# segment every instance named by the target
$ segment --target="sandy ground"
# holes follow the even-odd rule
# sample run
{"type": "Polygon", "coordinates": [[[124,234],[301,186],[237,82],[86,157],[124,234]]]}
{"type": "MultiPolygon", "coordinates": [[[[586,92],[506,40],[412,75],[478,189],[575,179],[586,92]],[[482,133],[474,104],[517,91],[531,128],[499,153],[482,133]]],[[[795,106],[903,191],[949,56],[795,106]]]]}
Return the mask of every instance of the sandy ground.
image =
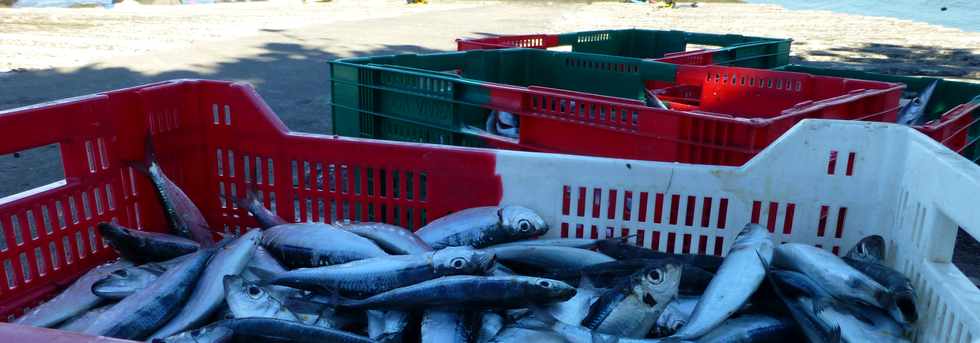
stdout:
{"type": "MultiPolygon", "coordinates": [[[[516,1],[500,3],[472,1],[437,1],[425,6],[409,6],[394,0],[339,0],[329,3],[272,2],[182,6],[123,6],[113,9],[0,9],[0,110],[172,78],[211,78],[251,82],[292,130],[331,133],[327,60],[348,56],[450,50],[455,48],[453,38],[522,33],[561,32],[592,29],[637,27],[794,38],[795,63],[855,68],[899,74],[939,76],[980,81],[980,34],[903,20],[838,14],[822,11],[789,11],[776,6],[739,4],[704,4],[700,7],[658,10],[646,5],[614,3],[560,4],[516,1]]],[[[44,147],[19,154],[0,156],[0,197],[62,178],[56,148],[44,147]]],[[[956,253],[974,259],[967,274],[980,275],[979,244],[970,249],[958,249],[956,253]]]]}

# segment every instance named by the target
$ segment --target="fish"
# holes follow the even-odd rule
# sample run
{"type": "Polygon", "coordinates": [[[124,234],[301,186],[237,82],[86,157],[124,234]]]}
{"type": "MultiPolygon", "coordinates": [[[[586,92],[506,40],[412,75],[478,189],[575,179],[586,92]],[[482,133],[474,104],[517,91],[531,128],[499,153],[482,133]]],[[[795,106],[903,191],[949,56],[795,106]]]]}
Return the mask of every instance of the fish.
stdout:
{"type": "Polygon", "coordinates": [[[653,90],[646,90],[645,93],[646,94],[645,101],[645,106],[661,109],[669,109],[667,105],[658,98],[653,90]]]}
{"type": "Polygon", "coordinates": [[[138,264],[150,262],[158,262],[168,260],[197,251],[201,247],[198,243],[192,240],[177,236],[161,233],[134,230],[109,222],[102,222],[96,225],[101,235],[116,252],[125,259],[138,264]]]}
{"type": "Polygon", "coordinates": [[[95,295],[108,300],[120,300],[131,295],[140,290],[144,289],[157,280],[166,270],[154,264],[149,264],[141,266],[134,266],[117,270],[109,274],[104,278],[91,285],[91,292],[95,295]]]}
{"type": "Polygon", "coordinates": [[[636,273],[616,287],[602,293],[590,308],[588,314],[581,322],[582,326],[594,331],[621,337],[642,338],[655,326],[656,322],[668,304],[676,298],[681,277],[681,266],[668,263],[657,266],[653,265],[636,273]]]}
{"type": "Polygon", "coordinates": [[[81,315],[68,320],[57,326],[57,329],[72,332],[82,332],[97,319],[99,315],[111,308],[112,305],[104,305],[88,311],[81,315]]]}
{"type": "Polygon", "coordinates": [[[366,258],[386,256],[389,255],[372,241],[345,230],[338,229],[331,225],[315,223],[298,223],[277,226],[264,230],[261,245],[284,266],[291,269],[296,268],[304,268],[345,263],[366,258]]]}
{"type": "Polygon", "coordinates": [[[765,277],[768,263],[773,259],[773,241],[767,228],[757,224],[749,223],[740,231],[715,275],[708,285],[686,325],[682,327],[671,337],[675,339],[694,339],[708,333],[741,308],[752,294],[758,289],[765,277]]]}
{"type": "Polygon", "coordinates": [[[164,338],[187,330],[194,329],[204,325],[206,320],[213,314],[224,301],[225,297],[225,291],[223,281],[225,275],[238,275],[250,260],[262,234],[261,230],[250,230],[232,241],[228,242],[222,242],[200,277],[185,306],[169,321],[152,335],[152,338],[164,338]]]}
{"type": "Polygon", "coordinates": [[[497,335],[489,339],[487,342],[498,343],[524,343],[528,342],[541,343],[564,343],[568,341],[561,335],[553,331],[549,330],[531,329],[519,327],[506,327],[500,331],[497,335]]]}
{"type": "Polygon", "coordinates": [[[493,311],[484,311],[480,317],[480,324],[475,343],[486,343],[490,341],[504,328],[504,318],[499,314],[493,311]]]}
{"type": "Polygon", "coordinates": [[[236,201],[239,207],[247,210],[256,221],[261,229],[267,229],[272,227],[290,223],[285,220],[265,207],[259,199],[254,187],[250,184],[246,184],[246,197],[237,199],[236,201]]]}
{"type": "Polygon", "coordinates": [[[866,237],[861,240],[853,247],[849,250],[845,256],[845,262],[847,259],[875,263],[884,263],[885,253],[885,242],[883,237],[879,235],[872,235],[866,237]]]}
{"type": "Polygon", "coordinates": [[[368,317],[368,329],[369,337],[379,342],[402,342],[405,330],[409,321],[409,313],[402,311],[367,310],[366,313],[368,317]]]}
{"type": "Polygon", "coordinates": [[[619,240],[603,240],[598,242],[596,247],[597,251],[618,260],[643,259],[651,259],[655,260],[670,259],[684,265],[692,265],[700,268],[708,272],[715,273],[723,262],[723,258],[717,256],[707,255],[685,254],[676,254],[656,251],[648,248],[643,248],[627,242],[619,240]]]}
{"type": "Polygon", "coordinates": [[[884,309],[888,309],[894,305],[894,299],[886,288],[866,275],[855,269],[838,257],[820,248],[805,244],[797,243],[785,243],[776,248],[772,262],[774,267],[800,272],[806,275],[836,298],[851,302],[861,302],[884,309]]]}
{"type": "MultiPolygon", "coordinates": [[[[662,259],[650,259],[636,258],[634,259],[619,260],[576,268],[560,269],[544,273],[538,276],[547,278],[558,279],[566,282],[583,277],[588,277],[597,287],[606,288],[614,286],[619,280],[651,265],[657,265],[672,261],[679,264],[680,262],[670,258],[662,259]]],[[[714,274],[691,264],[682,264],[682,275],[678,294],[689,295],[699,295],[703,293],[714,274]]]]}
{"type": "Polygon", "coordinates": [[[910,279],[903,275],[899,272],[880,263],[868,262],[844,258],[844,261],[849,265],[877,282],[887,289],[895,303],[895,306],[890,306],[888,309],[892,317],[902,323],[909,324],[914,323],[918,318],[915,292],[910,279]]]}
{"type": "Polygon", "coordinates": [[[548,246],[574,248],[585,249],[595,249],[602,241],[609,240],[621,240],[626,237],[621,238],[605,239],[566,238],[546,239],[541,239],[523,240],[498,244],[492,247],[528,246],[548,246]]]}
{"type": "Polygon", "coordinates": [[[681,327],[686,324],[700,299],[700,296],[679,296],[668,304],[658,318],[651,332],[654,337],[660,337],[669,336],[676,332],[681,327]]]}
{"type": "Polygon", "coordinates": [[[688,343],[693,341],[677,339],[664,339],[636,338],[622,337],[603,333],[591,330],[583,326],[565,323],[555,318],[539,307],[535,307],[532,311],[537,322],[531,321],[529,326],[527,321],[520,323],[521,327],[534,330],[544,330],[548,329],[564,338],[564,342],[575,343],[588,343],[605,342],[628,343],[658,343],[662,342],[681,343],[688,343]]]}
{"type": "Polygon", "coordinates": [[[251,259],[246,266],[242,274],[247,274],[254,277],[254,281],[261,280],[266,280],[287,271],[267,250],[260,245],[256,247],[251,259]]]}
{"type": "Polygon", "coordinates": [[[222,320],[204,327],[209,330],[220,328],[231,330],[235,341],[246,342],[282,342],[305,343],[320,343],[324,342],[341,343],[371,343],[376,342],[367,337],[340,330],[332,329],[298,322],[269,318],[236,318],[222,320]]]}
{"type": "Polygon", "coordinates": [[[234,331],[228,327],[210,326],[194,330],[187,331],[168,337],[161,339],[155,339],[150,342],[152,343],[228,343],[233,341],[234,337],[234,331]]]}
{"type": "Polygon", "coordinates": [[[376,222],[346,223],[336,222],[334,226],[344,230],[352,232],[360,236],[370,239],[387,252],[394,255],[401,255],[420,254],[432,251],[434,250],[429,245],[414,233],[402,227],[394,225],[376,222]]]}
{"type": "Polygon", "coordinates": [[[940,81],[938,79],[933,81],[921,92],[901,109],[898,114],[896,122],[903,125],[918,125],[924,122],[926,108],[934,91],[940,81]]]}
{"type": "Polygon", "coordinates": [[[729,319],[714,329],[698,339],[698,343],[752,343],[771,342],[775,343],[795,341],[799,338],[796,327],[792,320],[760,314],[748,314],[729,319]]]}
{"type": "Polygon", "coordinates": [[[543,308],[558,320],[571,324],[579,325],[588,314],[591,307],[601,294],[601,290],[595,288],[587,277],[584,277],[577,288],[575,295],[569,300],[548,305],[543,308]]]}
{"type": "Polygon", "coordinates": [[[438,250],[450,246],[469,246],[478,248],[535,237],[545,234],[549,230],[546,222],[532,210],[521,206],[507,206],[501,207],[490,206],[465,209],[445,216],[433,221],[416,231],[417,235],[434,249],[438,250]]]}
{"type": "Polygon", "coordinates": [[[215,245],[207,222],[203,215],[190,198],[172,181],[166,175],[156,160],[156,156],[153,148],[152,135],[147,133],[145,144],[144,162],[133,161],[129,163],[131,167],[145,175],[149,178],[160,201],[171,229],[176,235],[194,240],[204,247],[211,247],[215,245]]]}
{"type": "Polygon", "coordinates": [[[470,342],[472,334],[469,327],[466,312],[460,308],[431,308],[424,310],[422,318],[420,334],[421,338],[420,343],[470,342]]]}
{"type": "Polygon", "coordinates": [[[449,247],[440,250],[416,255],[394,255],[364,259],[341,264],[321,267],[296,269],[282,273],[270,279],[267,283],[321,292],[338,292],[346,296],[368,296],[443,276],[451,275],[474,274],[481,275],[487,273],[494,264],[494,254],[466,247],[449,247]]]}
{"type": "Polygon", "coordinates": [[[16,319],[13,323],[28,326],[51,328],[70,318],[81,315],[105,302],[105,299],[93,294],[91,290],[94,283],[115,271],[131,266],[131,262],[120,260],[98,266],[88,271],[58,295],[16,319]]]}
{"type": "Polygon", "coordinates": [[[225,300],[234,318],[248,318],[252,317],[273,318],[285,320],[298,321],[300,320],[297,315],[284,306],[282,301],[276,297],[263,287],[253,282],[248,281],[238,275],[226,275],[223,279],[223,283],[225,291],[225,300]]]}
{"type": "Polygon", "coordinates": [[[345,299],[340,301],[339,305],[350,308],[373,309],[383,308],[388,309],[416,309],[440,306],[463,306],[495,308],[506,308],[525,307],[530,304],[544,304],[565,301],[573,297],[576,289],[561,281],[539,278],[518,276],[498,277],[472,276],[447,276],[395,289],[363,299],[345,299]]]}
{"type": "Polygon", "coordinates": [[[168,270],[164,273],[150,286],[127,297],[99,316],[83,333],[91,335],[97,335],[127,339],[142,339],[148,336],[174,316],[184,305],[198,279],[214,252],[213,248],[199,250],[179,264],[168,270]]]}
{"type": "Polygon", "coordinates": [[[601,253],[584,249],[556,246],[512,245],[508,246],[491,246],[483,249],[493,254],[500,260],[506,263],[515,263],[547,270],[556,269],[582,268],[602,263],[612,262],[616,260],[601,253]]]}
{"type": "Polygon", "coordinates": [[[805,275],[796,271],[770,270],[767,278],[778,297],[785,305],[791,316],[809,342],[840,342],[841,330],[838,325],[831,323],[825,323],[823,319],[818,317],[816,313],[831,305],[834,300],[827,292],[805,275]]]}

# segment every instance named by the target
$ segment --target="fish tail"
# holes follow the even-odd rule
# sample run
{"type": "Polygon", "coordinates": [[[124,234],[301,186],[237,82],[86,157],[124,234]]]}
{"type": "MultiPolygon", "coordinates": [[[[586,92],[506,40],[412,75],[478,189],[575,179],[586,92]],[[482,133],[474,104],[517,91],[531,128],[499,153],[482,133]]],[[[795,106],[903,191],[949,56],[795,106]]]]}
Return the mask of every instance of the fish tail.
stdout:
{"type": "Polygon", "coordinates": [[[236,199],[239,208],[243,208],[251,211],[251,207],[254,204],[259,202],[258,199],[257,193],[253,184],[249,183],[246,183],[245,188],[245,197],[236,199]]]}
{"type": "Polygon", "coordinates": [[[156,155],[153,146],[152,134],[147,130],[145,141],[144,139],[144,157],[142,161],[129,161],[128,163],[131,167],[144,174],[149,175],[151,167],[156,164],[156,155]]]}

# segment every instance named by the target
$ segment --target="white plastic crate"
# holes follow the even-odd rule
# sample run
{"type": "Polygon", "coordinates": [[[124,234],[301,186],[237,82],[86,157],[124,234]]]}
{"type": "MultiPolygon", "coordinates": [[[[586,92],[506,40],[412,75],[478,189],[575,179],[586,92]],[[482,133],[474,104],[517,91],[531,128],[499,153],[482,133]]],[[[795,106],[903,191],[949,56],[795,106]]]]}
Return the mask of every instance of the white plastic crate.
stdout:
{"type": "Polygon", "coordinates": [[[805,120],[741,168],[632,161],[554,155],[544,158],[530,153],[498,152],[497,169],[504,183],[503,204],[522,204],[539,211],[553,228],[547,236],[597,236],[637,234],[633,242],[662,251],[684,252],[687,239],[690,253],[725,253],[741,227],[751,220],[773,229],[777,242],[809,242],[841,255],[866,235],[880,234],[888,241],[888,263],[911,278],[916,289],[920,316],[915,333],[916,342],[972,342],[980,338],[980,292],[951,262],[958,225],[975,237],[980,233],[980,168],[919,132],[899,125],[847,121],[805,120]]]}

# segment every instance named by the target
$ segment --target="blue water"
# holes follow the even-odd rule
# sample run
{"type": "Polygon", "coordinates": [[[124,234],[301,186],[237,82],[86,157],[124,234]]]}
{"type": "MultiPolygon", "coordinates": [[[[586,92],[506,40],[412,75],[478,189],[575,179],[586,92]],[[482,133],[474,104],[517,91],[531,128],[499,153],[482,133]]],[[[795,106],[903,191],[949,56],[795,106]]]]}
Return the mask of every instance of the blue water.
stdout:
{"type": "Polygon", "coordinates": [[[790,9],[826,10],[859,15],[881,16],[926,22],[932,24],[956,28],[966,31],[980,32],[980,0],[839,0],[747,0],[753,3],[767,3],[780,5],[790,9]],[[946,7],[946,11],[942,11],[942,7],[946,7]]]}

